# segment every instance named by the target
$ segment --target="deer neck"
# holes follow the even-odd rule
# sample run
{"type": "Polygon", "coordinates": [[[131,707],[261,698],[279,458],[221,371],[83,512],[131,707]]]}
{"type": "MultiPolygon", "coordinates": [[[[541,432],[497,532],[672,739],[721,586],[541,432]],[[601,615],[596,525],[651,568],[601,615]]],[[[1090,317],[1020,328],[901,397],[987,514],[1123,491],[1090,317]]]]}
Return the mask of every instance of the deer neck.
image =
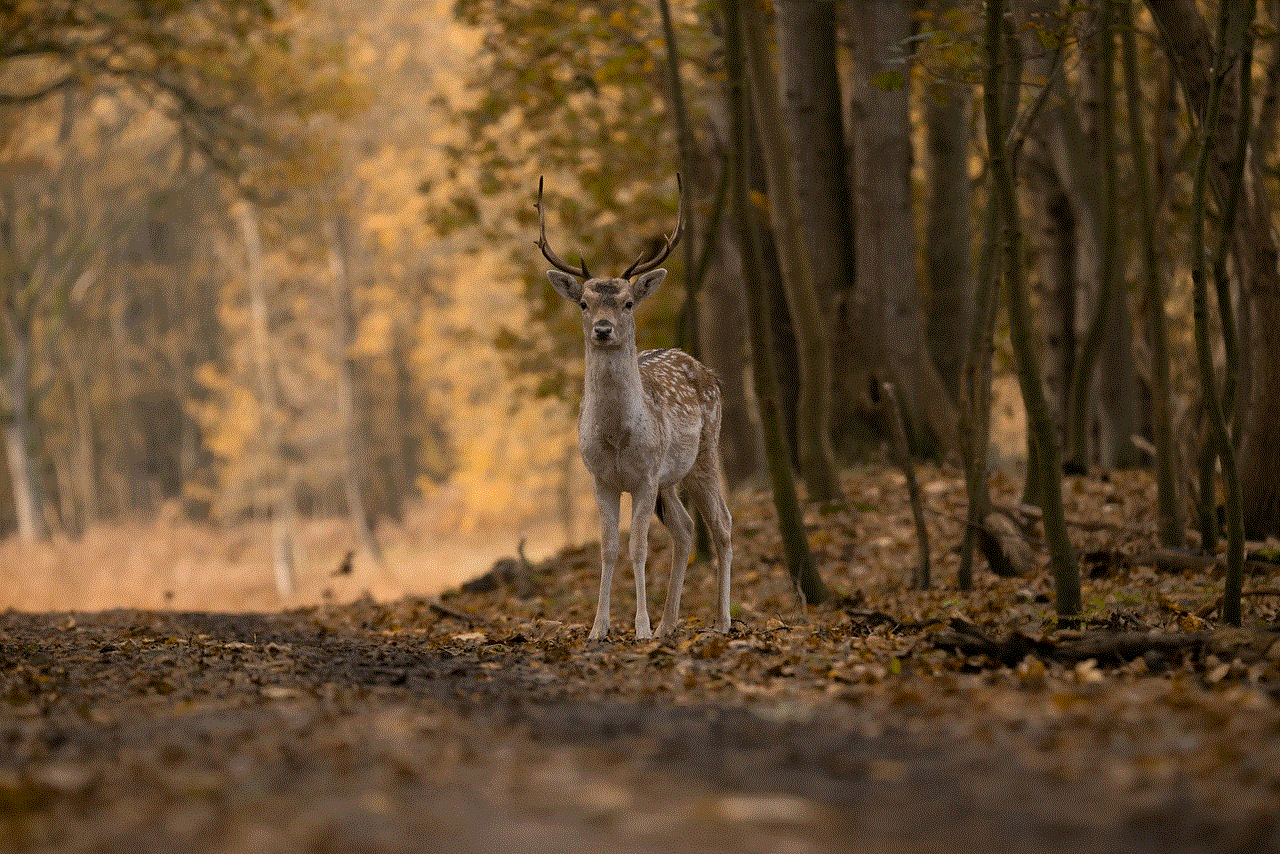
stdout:
{"type": "Polygon", "coordinates": [[[617,347],[601,348],[588,344],[586,348],[585,369],[584,409],[590,409],[594,420],[607,430],[633,427],[647,415],[638,363],[635,341],[625,341],[617,347]]]}

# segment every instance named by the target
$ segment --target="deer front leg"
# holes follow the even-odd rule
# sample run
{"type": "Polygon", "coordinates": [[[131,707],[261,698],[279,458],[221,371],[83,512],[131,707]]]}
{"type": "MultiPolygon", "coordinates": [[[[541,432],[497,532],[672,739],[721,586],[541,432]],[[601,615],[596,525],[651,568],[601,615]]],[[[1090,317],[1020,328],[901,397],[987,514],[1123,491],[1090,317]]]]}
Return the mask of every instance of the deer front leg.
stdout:
{"type": "Polygon", "coordinates": [[[610,621],[610,602],[612,579],[618,556],[619,546],[619,535],[620,493],[603,489],[597,485],[596,495],[601,523],[601,576],[596,615],[588,639],[592,641],[601,640],[608,635],[610,621]]]}
{"type": "Polygon", "coordinates": [[[636,600],[635,630],[637,639],[650,639],[652,635],[647,605],[645,565],[647,556],[648,531],[655,506],[657,493],[656,484],[645,484],[632,493],[632,521],[630,543],[630,554],[635,582],[636,600]]]}

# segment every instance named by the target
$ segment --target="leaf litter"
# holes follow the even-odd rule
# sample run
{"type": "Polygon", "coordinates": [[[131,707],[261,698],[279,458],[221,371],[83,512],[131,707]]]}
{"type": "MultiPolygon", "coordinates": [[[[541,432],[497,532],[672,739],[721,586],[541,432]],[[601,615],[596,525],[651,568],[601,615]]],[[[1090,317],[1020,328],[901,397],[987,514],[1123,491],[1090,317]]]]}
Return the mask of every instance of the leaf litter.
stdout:
{"type": "MultiPolygon", "coordinates": [[[[914,523],[900,474],[872,465],[846,473],[846,505],[806,512],[817,567],[839,596],[833,603],[805,606],[788,581],[770,503],[764,496],[743,496],[735,505],[734,629],[726,636],[707,630],[714,599],[713,573],[700,564],[687,574],[681,627],[670,639],[630,640],[633,600],[624,558],[614,596],[612,640],[587,642],[598,582],[598,546],[575,547],[537,565],[505,560],[492,577],[441,596],[328,604],[269,615],[142,612],[0,614],[0,846],[15,850],[109,850],[119,843],[183,851],[420,850],[423,838],[455,850],[845,850],[852,843],[889,850],[976,850],[1013,841],[1023,850],[1280,850],[1280,599],[1263,560],[1248,579],[1245,627],[1216,623],[1221,577],[1215,562],[1172,573],[1154,561],[1154,487],[1139,473],[1067,481],[1065,495],[1074,544],[1082,556],[1085,621],[1080,631],[1055,630],[1051,584],[1033,513],[1018,510],[1009,484],[997,483],[997,498],[1025,520],[1040,571],[1017,579],[980,572],[970,593],[954,589],[965,506],[963,483],[950,469],[921,472],[936,588],[910,589],[916,554],[914,523]]],[[[670,549],[664,533],[651,539],[651,613],[660,607],[670,549]]]]}

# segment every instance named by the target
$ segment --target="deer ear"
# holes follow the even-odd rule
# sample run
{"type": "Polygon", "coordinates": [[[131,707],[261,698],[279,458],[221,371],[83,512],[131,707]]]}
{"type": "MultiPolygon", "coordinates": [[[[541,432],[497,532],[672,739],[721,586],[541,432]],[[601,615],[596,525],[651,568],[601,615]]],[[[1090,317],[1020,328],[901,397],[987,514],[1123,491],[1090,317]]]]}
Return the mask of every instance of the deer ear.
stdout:
{"type": "Polygon", "coordinates": [[[667,274],[667,270],[663,268],[658,268],[640,276],[630,288],[631,294],[637,302],[643,300],[657,290],[664,280],[667,274]]]}
{"type": "Polygon", "coordinates": [[[572,302],[578,302],[583,292],[583,285],[574,277],[558,270],[553,269],[547,271],[548,279],[558,293],[566,299],[572,302]]]}

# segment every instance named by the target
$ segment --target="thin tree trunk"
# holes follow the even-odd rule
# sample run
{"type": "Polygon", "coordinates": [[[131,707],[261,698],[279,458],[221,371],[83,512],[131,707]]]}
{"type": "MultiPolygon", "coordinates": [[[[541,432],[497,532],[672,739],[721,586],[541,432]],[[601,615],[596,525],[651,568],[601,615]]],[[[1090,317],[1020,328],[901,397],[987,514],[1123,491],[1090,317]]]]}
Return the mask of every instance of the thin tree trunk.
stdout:
{"type": "Polygon", "coordinates": [[[255,372],[271,464],[278,469],[274,478],[276,489],[273,497],[270,523],[274,576],[277,592],[281,599],[291,599],[295,589],[296,558],[295,539],[296,511],[294,504],[294,481],[291,467],[286,460],[279,404],[272,357],[261,243],[255,213],[247,202],[240,202],[235,209],[245,247],[247,262],[247,281],[250,294],[251,322],[255,359],[255,372]]]}
{"type": "Polygon", "coordinates": [[[42,503],[31,455],[32,429],[30,405],[30,367],[31,347],[26,323],[11,310],[6,310],[4,316],[9,338],[10,362],[6,380],[6,391],[12,406],[9,422],[4,429],[5,447],[15,508],[18,536],[23,543],[31,543],[44,538],[45,532],[41,514],[42,503]]]}
{"type": "Polygon", "coordinates": [[[913,589],[926,590],[931,586],[930,549],[927,528],[924,517],[921,493],[909,451],[905,429],[904,414],[892,383],[886,381],[881,385],[890,438],[891,453],[904,475],[916,530],[918,546],[918,558],[916,570],[913,576],[913,589]]]}
{"type": "Polygon", "coordinates": [[[1169,548],[1181,548],[1184,543],[1183,523],[1174,479],[1170,400],[1170,363],[1164,287],[1156,251],[1155,223],[1156,213],[1150,188],[1148,151],[1143,123],[1146,114],[1142,104],[1140,81],[1137,71],[1132,0],[1123,0],[1120,25],[1128,114],[1141,247],[1141,265],[1147,312],[1147,333],[1151,346],[1152,409],[1151,413],[1156,452],[1155,459],[1158,505],[1158,527],[1161,544],[1169,548]]]}
{"type": "Polygon", "coordinates": [[[1267,5],[1269,9],[1271,44],[1265,78],[1265,84],[1255,125],[1253,145],[1257,158],[1264,164],[1271,155],[1280,121],[1280,2],[1270,0],[1267,5]]]}
{"type": "MultiPolygon", "coordinates": [[[[1229,434],[1224,408],[1215,379],[1208,327],[1208,299],[1205,264],[1204,197],[1210,152],[1213,147],[1213,134],[1217,131],[1226,71],[1222,69],[1230,11],[1226,3],[1221,6],[1214,55],[1220,57],[1211,87],[1208,104],[1200,127],[1200,146],[1192,198],[1191,270],[1194,290],[1195,335],[1203,402],[1208,412],[1215,445],[1221,458],[1228,528],[1228,552],[1222,618],[1232,625],[1240,625],[1243,558],[1243,528],[1240,515],[1240,489],[1235,450],[1229,434]]],[[[1237,166],[1237,178],[1244,165],[1242,160],[1237,166]]],[[[1237,193],[1229,192],[1228,197],[1238,199],[1237,193]]],[[[1224,226],[1229,227],[1228,217],[1224,217],[1224,226]]]]}
{"type": "Polygon", "coordinates": [[[746,0],[742,20],[746,66],[750,76],[751,95],[769,186],[768,195],[784,288],[796,338],[796,350],[801,375],[796,420],[798,460],[810,501],[827,502],[837,500],[841,494],[830,438],[831,372],[828,319],[819,302],[811,267],[800,241],[804,226],[797,207],[794,182],[782,128],[778,79],[772,68],[759,0],[746,0]]]}
{"type": "Polygon", "coordinates": [[[1130,438],[1138,431],[1140,398],[1132,348],[1132,321],[1127,298],[1119,280],[1117,259],[1114,52],[1114,0],[1098,4],[1096,16],[1083,19],[1090,30],[1082,39],[1085,45],[1086,68],[1082,74],[1085,96],[1086,138],[1092,140],[1089,162],[1096,163],[1096,184],[1102,192],[1092,197],[1092,222],[1097,225],[1098,277],[1093,306],[1071,387],[1070,404],[1071,460],[1082,472],[1090,464],[1088,433],[1096,411],[1098,428],[1097,460],[1105,470],[1136,464],[1139,455],[1130,438]]]}
{"type": "MultiPolygon", "coordinates": [[[[667,64],[670,101],[676,127],[677,157],[680,171],[692,182],[696,150],[685,98],[680,67],[680,52],[670,12],[669,0],[659,0],[659,6],[667,64]]],[[[682,252],[685,286],[685,303],[678,321],[678,341],[685,350],[696,357],[701,355],[698,318],[699,314],[698,300],[701,283],[697,275],[698,218],[691,204],[690,213],[686,219],[682,252]]]]}
{"type": "Polygon", "coordinates": [[[1008,284],[1010,332],[1016,358],[1020,383],[1028,415],[1028,427],[1034,434],[1040,471],[1044,528],[1053,566],[1057,613],[1060,624],[1078,624],[1081,612],[1079,576],[1071,544],[1067,536],[1061,495],[1060,447],[1048,414],[1038,362],[1032,342],[1032,326],[1025,271],[1021,254],[1021,227],[1010,167],[1000,131],[1000,87],[1002,63],[1000,45],[1003,4],[1000,0],[988,0],[986,20],[986,49],[987,63],[984,97],[992,178],[996,182],[1005,234],[1005,272],[1008,284]]]}
{"type": "Polygon", "coordinates": [[[351,253],[349,227],[343,216],[329,222],[330,254],[329,264],[335,311],[335,342],[337,361],[337,399],[345,459],[344,476],[344,490],[349,519],[366,552],[380,568],[387,568],[382,552],[371,527],[362,489],[365,465],[360,429],[355,414],[355,386],[353,366],[350,354],[352,321],[350,262],[351,253]]]}
{"type": "Polygon", "coordinates": [[[772,349],[768,333],[768,293],[760,274],[759,253],[748,207],[748,176],[747,120],[744,88],[747,84],[743,66],[742,14],[737,0],[723,0],[726,29],[726,63],[731,140],[735,141],[731,154],[733,211],[740,231],[752,344],[752,364],[769,468],[782,541],[792,580],[807,603],[815,604],[828,598],[829,594],[813,566],[789,464],[789,456],[782,427],[776,376],[772,362],[772,349]]]}
{"type": "Polygon", "coordinates": [[[1100,99],[1099,158],[1102,173],[1101,224],[1101,276],[1109,297],[1102,343],[1103,361],[1099,367],[1100,427],[1099,456],[1103,469],[1131,468],[1141,463],[1141,455],[1132,438],[1142,432],[1142,400],[1133,347],[1134,324],[1120,259],[1117,188],[1118,180],[1115,38],[1117,3],[1113,0],[1100,4],[1101,15],[1098,26],[1100,99]]]}

